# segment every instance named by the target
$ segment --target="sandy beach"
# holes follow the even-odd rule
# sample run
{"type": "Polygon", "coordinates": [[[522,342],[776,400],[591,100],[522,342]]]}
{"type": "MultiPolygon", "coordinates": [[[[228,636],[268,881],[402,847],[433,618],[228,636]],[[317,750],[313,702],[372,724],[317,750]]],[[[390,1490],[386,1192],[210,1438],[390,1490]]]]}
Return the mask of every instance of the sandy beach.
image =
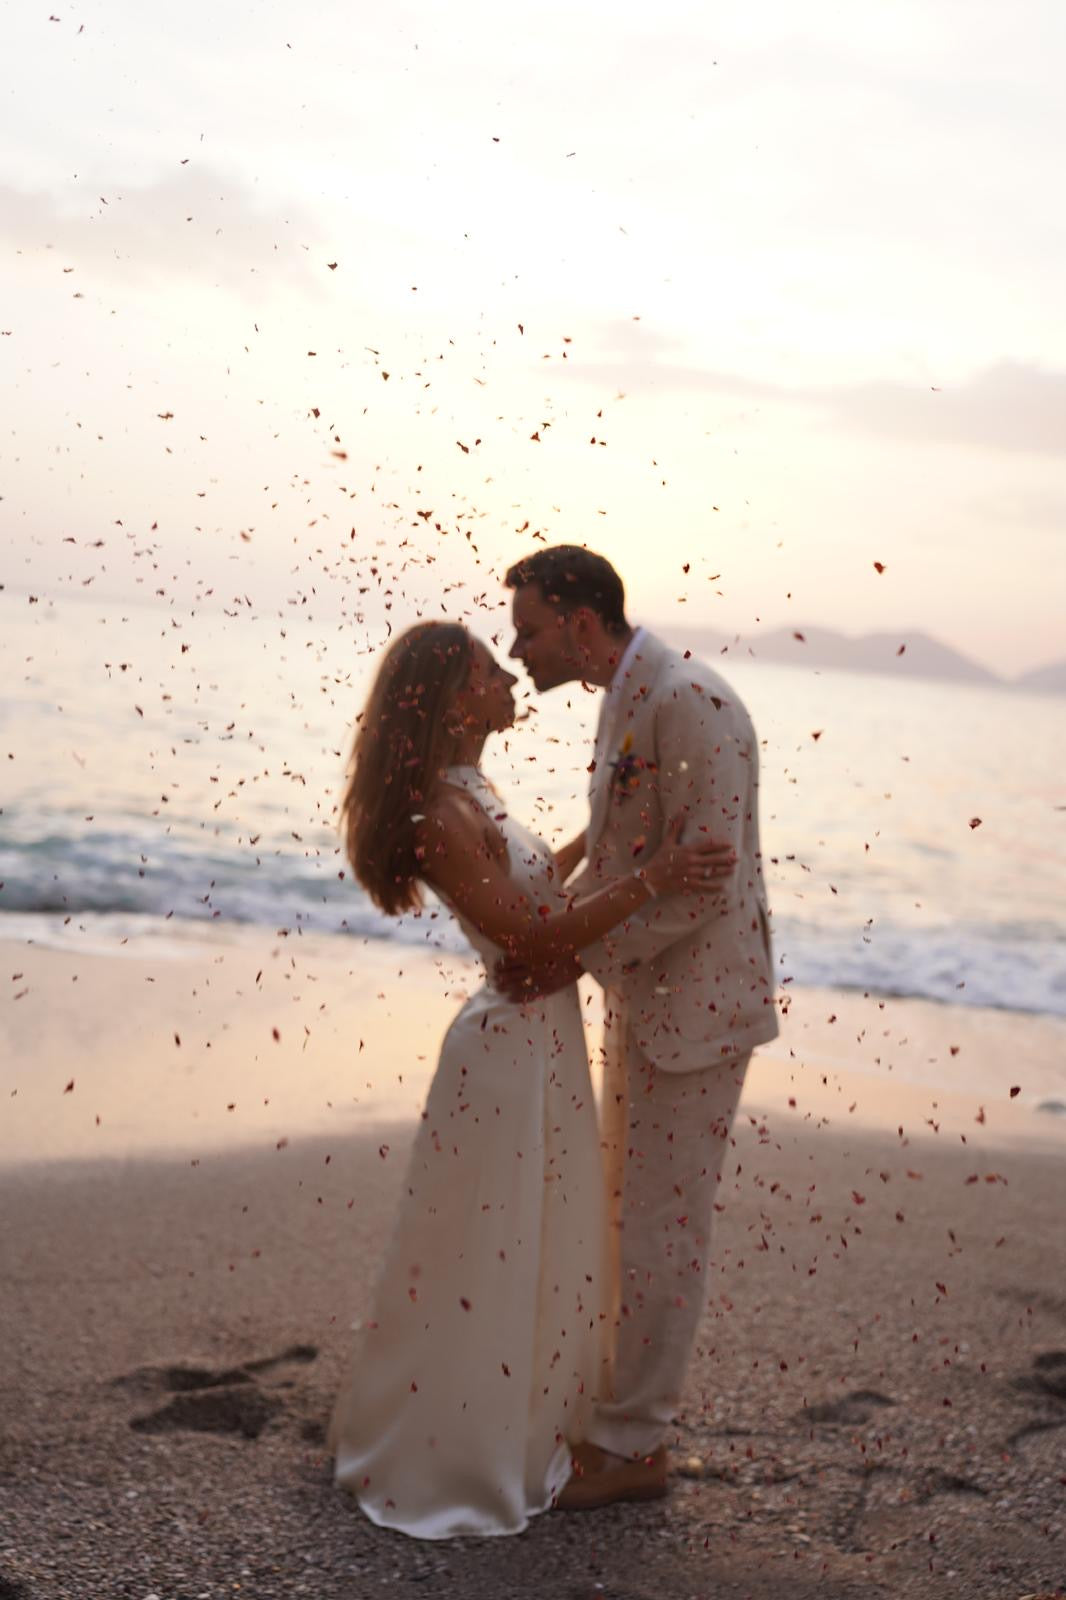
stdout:
{"type": "Polygon", "coordinates": [[[97,1597],[452,1595],[695,1599],[719,1595],[1010,1596],[1057,1593],[1066,1582],[1066,1129],[1046,1105],[1061,1082],[1066,1026],[1053,1021],[809,990],[791,995],[784,1033],[752,1070],[724,1182],[707,1313],[672,1440],[672,1492],[667,1502],[576,1517],[550,1513],[517,1539],[428,1546],[373,1528],[332,1485],[322,1437],[354,1321],[366,1313],[409,1142],[441,1033],[475,969],[416,949],[232,934],[176,951],[89,954],[7,945],[0,1033],[0,1234],[4,1291],[0,1317],[0,1595],[9,1600],[97,1597]]]}

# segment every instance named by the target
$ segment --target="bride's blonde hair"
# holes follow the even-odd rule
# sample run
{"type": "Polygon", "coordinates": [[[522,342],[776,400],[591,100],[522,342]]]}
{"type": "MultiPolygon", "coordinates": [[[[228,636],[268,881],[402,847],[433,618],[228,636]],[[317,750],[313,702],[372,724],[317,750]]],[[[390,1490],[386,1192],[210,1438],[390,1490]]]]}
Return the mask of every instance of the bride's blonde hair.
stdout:
{"type": "Polygon", "coordinates": [[[455,748],[456,730],[449,713],[468,680],[472,657],[472,637],[461,624],[427,621],[412,627],[392,641],[382,660],[356,729],[341,807],[341,826],[349,861],[357,879],[380,909],[390,916],[421,905],[415,839],[417,815],[423,812],[455,748]]]}

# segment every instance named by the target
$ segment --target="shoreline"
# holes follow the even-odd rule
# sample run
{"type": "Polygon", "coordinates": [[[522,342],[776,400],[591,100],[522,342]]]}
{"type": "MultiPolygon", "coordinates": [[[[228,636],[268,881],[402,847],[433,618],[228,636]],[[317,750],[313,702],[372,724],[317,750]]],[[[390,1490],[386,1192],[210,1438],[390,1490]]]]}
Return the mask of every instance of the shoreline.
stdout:
{"type": "MultiPolygon", "coordinates": [[[[0,1097],[8,1108],[0,1129],[0,1165],[31,1161],[209,1152],[417,1119],[447,1024],[481,975],[473,958],[377,941],[226,930],[220,937],[181,945],[179,953],[125,945],[120,957],[0,942],[7,969],[6,1003],[0,1017],[0,1097]]],[[[829,990],[788,988],[779,1038],[756,1052],[741,1107],[792,1121],[906,1131],[908,1137],[944,1137],[981,1147],[1019,1143],[1066,1150],[1066,1117],[1038,1109],[1043,1102],[1066,1101],[1066,1020],[829,990]]],[[[586,979],[580,989],[595,1082],[601,1006],[598,986],[586,979]]]]}
{"type": "MultiPolygon", "coordinates": [[[[228,920],[217,914],[211,919],[165,916],[144,912],[92,911],[69,913],[6,910],[0,913],[0,948],[12,946],[123,959],[127,954],[150,953],[161,959],[190,959],[211,949],[254,946],[272,938],[283,938],[323,948],[379,947],[400,951],[432,952],[465,960],[469,950],[455,927],[451,940],[439,941],[439,930],[449,925],[449,914],[431,902],[421,928],[418,914],[400,919],[389,928],[389,919],[354,920],[328,930],[306,926],[298,916],[288,925],[258,920],[228,920]]],[[[1066,1010],[1000,1001],[982,1001],[958,998],[966,984],[956,984],[953,996],[880,981],[876,975],[841,983],[829,972],[812,975],[778,974],[779,998],[785,999],[790,987],[854,995],[892,1003],[930,1004],[952,1013],[996,1015],[1040,1023],[1066,1023],[1066,1010]]],[[[792,958],[778,953],[778,967],[792,964],[792,958]]]]}

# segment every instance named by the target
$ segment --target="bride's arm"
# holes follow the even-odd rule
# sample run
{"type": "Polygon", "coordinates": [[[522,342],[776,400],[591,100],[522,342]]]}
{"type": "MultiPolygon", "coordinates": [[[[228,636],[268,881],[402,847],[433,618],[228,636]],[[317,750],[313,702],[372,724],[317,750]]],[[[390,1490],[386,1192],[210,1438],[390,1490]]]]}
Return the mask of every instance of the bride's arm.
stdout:
{"type": "Polygon", "coordinates": [[[507,874],[497,836],[482,811],[465,796],[450,793],[435,802],[418,826],[417,842],[424,880],[443,895],[485,937],[515,958],[534,964],[551,962],[593,943],[658,893],[679,893],[722,850],[708,841],[687,848],[672,840],[649,861],[641,877],[636,872],[615,879],[559,910],[536,904],[507,874]]]}
{"type": "Polygon", "coordinates": [[[584,830],[554,853],[555,866],[562,884],[567,881],[584,858],[586,851],[586,836],[584,830]]]}

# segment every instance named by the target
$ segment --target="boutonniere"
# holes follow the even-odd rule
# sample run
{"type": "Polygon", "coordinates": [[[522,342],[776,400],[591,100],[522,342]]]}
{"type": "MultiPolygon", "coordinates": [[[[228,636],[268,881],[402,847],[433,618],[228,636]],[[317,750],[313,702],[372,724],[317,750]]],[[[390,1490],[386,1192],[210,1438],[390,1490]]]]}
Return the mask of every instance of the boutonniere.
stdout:
{"type": "Polygon", "coordinates": [[[631,796],[639,787],[642,773],[649,764],[633,750],[634,742],[632,732],[626,732],[615,759],[609,763],[613,771],[611,783],[612,791],[621,799],[631,796]]]}

